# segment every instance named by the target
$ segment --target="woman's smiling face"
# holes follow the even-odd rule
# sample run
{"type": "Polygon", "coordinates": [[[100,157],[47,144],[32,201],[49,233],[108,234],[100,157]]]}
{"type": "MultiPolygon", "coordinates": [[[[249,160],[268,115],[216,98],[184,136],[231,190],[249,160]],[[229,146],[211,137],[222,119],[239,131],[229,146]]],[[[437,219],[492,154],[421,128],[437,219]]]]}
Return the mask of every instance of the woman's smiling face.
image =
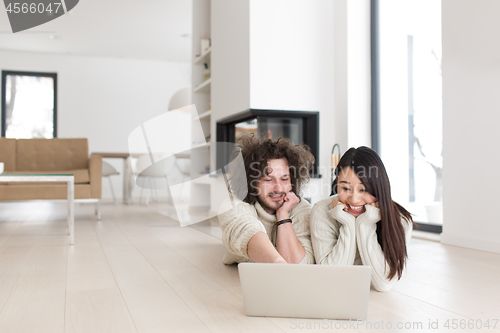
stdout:
{"type": "Polygon", "coordinates": [[[355,217],[357,217],[366,211],[365,205],[373,203],[377,201],[375,197],[370,194],[366,191],[364,186],[351,168],[344,168],[338,176],[338,182],[337,186],[338,200],[344,204],[348,208],[348,212],[355,217]]]}

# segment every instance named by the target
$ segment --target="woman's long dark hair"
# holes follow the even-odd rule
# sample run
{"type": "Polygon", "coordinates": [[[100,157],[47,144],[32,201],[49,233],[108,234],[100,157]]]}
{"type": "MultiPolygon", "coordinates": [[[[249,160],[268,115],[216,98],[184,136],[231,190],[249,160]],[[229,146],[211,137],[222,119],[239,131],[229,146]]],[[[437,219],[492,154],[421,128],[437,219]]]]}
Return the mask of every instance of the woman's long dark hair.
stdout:
{"type": "Polygon", "coordinates": [[[337,194],[337,183],[339,174],[346,168],[350,168],[357,176],[365,188],[365,190],[377,199],[382,220],[377,223],[377,239],[383,251],[385,259],[390,269],[387,278],[392,279],[396,274],[400,280],[407,258],[407,254],[404,228],[400,221],[402,217],[406,223],[413,224],[413,220],[410,213],[400,205],[392,200],[390,184],[386,170],[381,159],[375,151],[367,147],[362,146],[357,148],[350,148],[341,158],[335,170],[335,174],[336,178],[332,185],[332,195],[337,194]]]}

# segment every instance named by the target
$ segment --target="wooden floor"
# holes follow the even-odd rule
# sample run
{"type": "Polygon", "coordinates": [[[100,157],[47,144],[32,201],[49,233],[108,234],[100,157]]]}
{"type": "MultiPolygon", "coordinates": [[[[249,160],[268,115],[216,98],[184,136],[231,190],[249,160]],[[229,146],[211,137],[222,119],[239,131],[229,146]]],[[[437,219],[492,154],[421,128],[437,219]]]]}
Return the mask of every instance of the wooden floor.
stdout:
{"type": "Polygon", "coordinates": [[[406,276],[388,293],[371,292],[368,322],[352,325],[344,321],[246,317],[244,313],[237,267],[222,265],[221,260],[224,251],[218,228],[207,224],[181,228],[177,222],[157,212],[165,208],[158,203],[148,206],[103,205],[102,222],[95,221],[92,206],[77,205],[75,221],[75,246],[68,246],[65,203],[0,203],[0,333],[49,332],[292,332],[321,332],[338,330],[344,332],[475,332],[481,324],[484,331],[500,332],[500,255],[450,246],[414,238],[409,245],[410,259],[406,276]]]}

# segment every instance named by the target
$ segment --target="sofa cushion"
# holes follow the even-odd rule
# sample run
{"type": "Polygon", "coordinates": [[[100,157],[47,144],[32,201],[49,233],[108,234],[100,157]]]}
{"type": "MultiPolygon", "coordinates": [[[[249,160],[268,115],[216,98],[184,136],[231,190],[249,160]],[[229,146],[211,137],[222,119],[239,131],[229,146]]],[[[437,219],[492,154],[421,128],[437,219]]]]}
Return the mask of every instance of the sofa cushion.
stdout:
{"type": "MultiPolygon", "coordinates": [[[[75,184],[89,184],[90,180],[89,171],[88,169],[81,169],[77,170],[52,171],[37,172],[35,171],[18,171],[6,172],[3,174],[73,174],[75,179],[75,184]]],[[[21,184],[25,185],[29,183],[30,184],[42,184],[47,185],[51,183],[56,184],[55,182],[42,183],[40,182],[0,182],[0,184],[18,185],[21,184]]],[[[66,184],[66,182],[62,182],[61,184],[66,184]]],[[[0,179],[1,181],[1,176],[0,179]]]]}
{"type": "Polygon", "coordinates": [[[15,162],[16,164],[16,139],[0,138],[0,162],[4,162],[4,171],[6,172],[11,171],[15,171],[16,167],[15,162]]]}
{"type": "MultiPolygon", "coordinates": [[[[0,201],[11,200],[44,200],[67,199],[67,185],[58,185],[43,183],[39,183],[45,185],[28,185],[16,186],[0,185],[0,201]]],[[[91,186],[88,184],[76,184],[74,190],[74,199],[86,199],[90,198],[91,186]]]]}
{"type": "Polygon", "coordinates": [[[17,161],[15,171],[33,171],[38,173],[43,172],[57,170],[69,170],[88,169],[88,163],[89,159],[88,150],[88,143],[87,139],[59,139],[17,139],[17,161]]]}

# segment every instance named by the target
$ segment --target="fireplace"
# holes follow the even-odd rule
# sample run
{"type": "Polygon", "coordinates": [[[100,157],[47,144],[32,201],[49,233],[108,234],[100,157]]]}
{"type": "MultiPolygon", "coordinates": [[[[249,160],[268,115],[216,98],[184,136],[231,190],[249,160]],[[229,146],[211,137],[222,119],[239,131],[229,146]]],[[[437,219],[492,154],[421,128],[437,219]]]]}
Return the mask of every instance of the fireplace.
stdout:
{"type": "MultiPolygon", "coordinates": [[[[311,172],[311,177],[321,177],[318,175],[319,153],[319,112],[303,111],[295,111],[252,109],[247,110],[230,116],[217,121],[216,134],[217,142],[228,142],[235,143],[242,135],[254,133],[257,135],[275,140],[280,137],[287,137],[295,144],[305,144],[309,146],[315,159],[315,163],[311,172]]],[[[217,170],[228,164],[231,152],[223,149],[217,149],[217,170]]]]}

